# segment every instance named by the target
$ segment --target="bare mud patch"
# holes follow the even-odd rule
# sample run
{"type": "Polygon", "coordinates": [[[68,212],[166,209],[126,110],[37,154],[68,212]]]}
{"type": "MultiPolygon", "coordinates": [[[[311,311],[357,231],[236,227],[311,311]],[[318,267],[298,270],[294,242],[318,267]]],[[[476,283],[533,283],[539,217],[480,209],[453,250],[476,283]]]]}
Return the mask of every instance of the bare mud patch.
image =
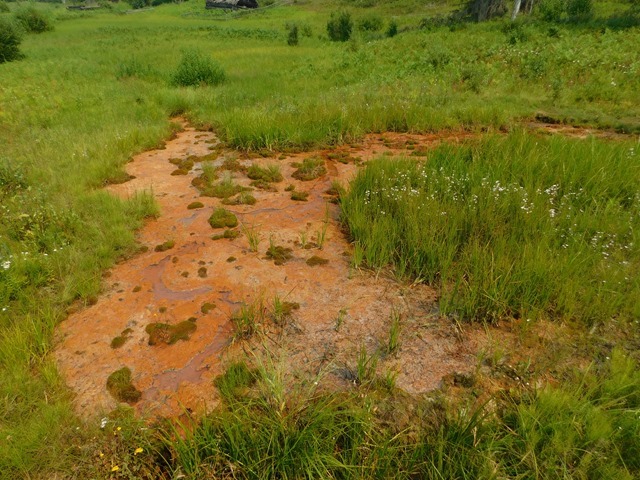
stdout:
{"type": "Polygon", "coordinates": [[[461,142],[473,136],[466,133],[419,135],[386,133],[366,136],[360,143],[334,149],[268,158],[251,158],[217,148],[214,134],[187,127],[163,148],[138,155],[126,166],[130,181],[106,187],[111,193],[125,198],[141,191],[152,191],[162,211],[158,219],[148,222],[139,233],[139,240],[148,250],[112,268],[103,294],[94,305],[73,314],[60,325],[55,356],[62,374],[76,395],[75,404],[80,415],[90,417],[115,408],[118,402],[106,387],[111,374],[128,367],[131,383],[142,394],[132,403],[139,413],[153,417],[208,411],[218,403],[213,379],[222,372],[230,357],[266,348],[285,358],[290,375],[322,375],[330,385],[347,389],[353,382],[352,373],[362,347],[372,354],[385,351],[393,318],[399,318],[399,348],[379,358],[378,373],[394,375],[398,387],[410,393],[423,393],[439,387],[446,376],[469,372],[477,366],[477,353],[484,338],[481,327],[468,326],[462,331],[438,314],[435,291],[424,285],[403,285],[388,276],[354,269],[351,265],[351,247],[339,224],[339,207],[332,203],[336,180],[345,186],[366,161],[384,155],[420,157],[439,142],[461,142]],[[233,315],[244,305],[258,305],[267,312],[276,299],[298,305],[283,322],[262,321],[254,338],[234,342],[233,315]],[[256,204],[225,202],[220,198],[203,196],[192,183],[207,167],[203,157],[228,180],[250,191],[256,204]],[[252,183],[246,171],[253,164],[266,168],[277,164],[284,179],[267,185],[252,183]],[[225,208],[237,218],[238,227],[212,228],[210,217],[218,208],[225,208]],[[316,178],[305,179],[296,171],[307,158],[321,159],[325,167],[316,178]],[[159,324],[169,332],[179,332],[188,324],[188,335],[150,342],[150,334],[159,324]],[[276,246],[289,253],[284,261],[277,261],[267,253],[276,246]],[[291,191],[306,193],[305,201],[292,200],[291,191]],[[184,171],[173,176],[178,163],[184,171]],[[234,168],[222,171],[223,163],[234,168]]]}

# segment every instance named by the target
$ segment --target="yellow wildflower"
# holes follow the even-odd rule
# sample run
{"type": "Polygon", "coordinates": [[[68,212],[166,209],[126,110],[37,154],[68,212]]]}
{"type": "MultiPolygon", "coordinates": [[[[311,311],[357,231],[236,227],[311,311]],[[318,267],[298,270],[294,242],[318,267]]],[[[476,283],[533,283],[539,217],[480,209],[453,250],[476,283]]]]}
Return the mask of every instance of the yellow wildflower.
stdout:
{"type": "Polygon", "coordinates": [[[113,466],[111,470],[111,472],[115,472],[119,470],[119,466],[115,465],[117,466],[113,466]]]}
{"type": "Polygon", "coordinates": [[[136,455],[143,452],[144,451],[143,448],[139,447],[135,449],[134,454],[135,455],[136,455]]]}

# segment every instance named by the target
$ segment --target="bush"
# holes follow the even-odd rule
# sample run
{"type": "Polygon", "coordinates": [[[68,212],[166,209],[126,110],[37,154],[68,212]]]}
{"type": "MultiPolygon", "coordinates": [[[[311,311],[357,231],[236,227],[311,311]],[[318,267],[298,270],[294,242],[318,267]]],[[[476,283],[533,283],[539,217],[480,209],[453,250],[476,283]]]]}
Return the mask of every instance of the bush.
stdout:
{"type": "Polygon", "coordinates": [[[171,81],[172,85],[179,86],[217,85],[225,81],[225,72],[219,64],[209,57],[196,50],[188,50],[183,53],[181,61],[173,75],[171,81]]]}
{"type": "Polygon", "coordinates": [[[21,36],[15,25],[9,21],[0,19],[0,63],[8,62],[20,58],[21,54],[19,50],[19,45],[21,41],[21,36]]]}
{"type": "Polygon", "coordinates": [[[538,11],[540,15],[544,20],[549,21],[556,21],[560,19],[564,13],[564,9],[565,5],[563,0],[543,0],[538,7],[538,11]]]}
{"type": "Polygon", "coordinates": [[[3,1],[0,1],[0,13],[5,13],[10,12],[10,9],[7,3],[3,1]]]}
{"type": "Polygon", "coordinates": [[[299,30],[297,25],[293,25],[289,30],[289,32],[287,40],[287,44],[290,46],[297,46],[299,43],[299,30]]]}
{"type": "Polygon", "coordinates": [[[391,20],[388,27],[386,32],[386,36],[390,38],[396,36],[398,32],[398,28],[397,23],[393,20],[391,20]]]}
{"type": "Polygon", "coordinates": [[[350,39],[353,27],[353,23],[351,16],[348,12],[333,12],[327,24],[327,32],[331,41],[340,41],[344,42],[350,39]]]}
{"type": "Polygon", "coordinates": [[[383,25],[383,20],[380,16],[376,15],[370,15],[363,18],[358,21],[358,29],[362,31],[378,31],[382,29],[383,25]]]}
{"type": "Polygon", "coordinates": [[[30,6],[22,8],[15,13],[15,18],[27,32],[34,33],[40,33],[53,30],[53,26],[50,19],[34,7],[30,6]]]}
{"type": "Polygon", "coordinates": [[[567,14],[572,17],[581,17],[586,18],[590,17],[593,13],[593,0],[568,0],[566,7],[567,14]]]}

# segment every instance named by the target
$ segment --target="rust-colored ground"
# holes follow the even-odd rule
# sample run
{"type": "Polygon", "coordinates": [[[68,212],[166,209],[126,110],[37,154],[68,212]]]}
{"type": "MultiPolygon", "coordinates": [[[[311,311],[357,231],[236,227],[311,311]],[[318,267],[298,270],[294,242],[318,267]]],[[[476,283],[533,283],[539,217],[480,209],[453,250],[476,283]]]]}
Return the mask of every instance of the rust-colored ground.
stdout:
{"type": "MultiPolygon", "coordinates": [[[[311,152],[275,158],[240,159],[240,163],[279,164],[285,179],[276,185],[278,192],[252,191],[258,202],[252,206],[229,206],[241,222],[238,230],[249,229],[260,233],[259,252],[252,252],[246,233],[233,240],[213,240],[208,218],[221,200],[202,196],[190,183],[201,171],[199,162],[187,175],[170,175],[176,168],[168,159],[207,156],[217,141],[213,133],[186,128],[163,149],[142,153],[127,165],[127,172],[135,178],[126,183],[108,187],[113,194],[126,197],[141,191],[152,191],[162,211],[157,220],[149,221],[139,233],[139,240],[149,250],[112,268],[98,303],[71,315],[59,327],[59,341],[55,353],[62,374],[75,393],[78,413],[88,418],[112,410],[118,403],[105,388],[109,374],[125,366],[131,368],[134,385],[143,393],[136,410],[151,417],[178,415],[186,411],[203,412],[215,406],[217,395],[211,380],[223,371],[226,361],[246,351],[266,348],[286,363],[289,375],[320,375],[333,386],[348,386],[362,345],[370,354],[385,347],[393,314],[401,316],[400,352],[381,359],[377,373],[397,375],[397,386],[413,394],[435,389],[453,373],[468,372],[477,367],[479,350],[492,342],[490,334],[475,326],[461,331],[438,315],[435,293],[426,285],[403,286],[387,276],[353,269],[350,265],[350,244],[338,225],[338,210],[326,193],[334,180],[346,185],[365,161],[384,154],[418,157],[439,142],[461,142],[473,135],[466,133],[419,135],[387,133],[367,136],[359,143],[329,151],[311,152]],[[232,343],[231,315],[245,304],[261,302],[269,313],[275,297],[301,305],[281,329],[266,321],[256,339],[232,343]],[[149,345],[146,325],[157,322],[175,324],[190,319],[198,326],[190,338],[173,344],[149,345]],[[292,178],[291,162],[318,155],[325,159],[328,174],[305,183],[292,178]],[[270,242],[292,249],[293,258],[280,267],[264,256],[270,242]],[[310,195],[307,202],[294,202],[284,188],[291,184],[310,195]],[[126,329],[131,329],[127,341],[120,348],[111,348],[111,341],[126,329]],[[327,236],[322,248],[304,248],[303,243],[315,244],[324,229],[327,236]],[[329,261],[326,265],[308,266],[306,260],[315,255],[329,261]],[[167,251],[157,251],[153,248],[171,239],[176,244],[167,251]],[[200,200],[205,207],[189,211],[188,204],[200,200]],[[205,303],[216,304],[212,310],[202,313],[205,303]]],[[[234,181],[247,186],[250,181],[243,173],[233,172],[234,181]]],[[[213,163],[217,166],[237,153],[226,151],[213,163]]],[[[535,124],[533,128],[554,134],[557,128],[535,124]]]]}
{"type": "MultiPolygon", "coordinates": [[[[297,154],[284,159],[239,160],[243,163],[279,164],[286,179],[276,185],[278,192],[252,191],[258,202],[253,206],[242,205],[226,207],[238,216],[240,227],[254,229],[262,237],[257,253],[251,252],[246,234],[234,240],[213,240],[208,218],[221,200],[202,196],[190,183],[199,172],[199,164],[186,176],[170,174],[177,168],[168,159],[211,154],[209,147],[217,142],[213,134],[188,127],[162,149],[143,153],[127,165],[127,172],[135,178],[126,183],[108,187],[113,194],[126,197],[143,190],[152,191],[162,211],[157,220],[149,221],[139,233],[139,241],[150,249],[112,268],[103,294],[94,305],[73,314],[60,326],[56,357],[64,378],[76,394],[76,408],[84,417],[96,416],[118,405],[106,389],[107,377],[124,366],[131,368],[134,384],[143,394],[136,406],[139,412],[155,417],[209,409],[217,403],[212,378],[221,373],[226,355],[234,355],[247,344],[232,343],[231,315],[243,305],[261,300],[269,312],[276,295],[283,300],[301,304],[281,331],[268,322],[263,327],[263,340],[274,354],[285,357],[290,373],[321,373],[335,383],[348,383],[362,344],[372,353],[386,344],[393,312],[401,314],[400,352],[379,362],[379,373],[396,372],[398,386],[410,392],[422,392],[437,388],[445,374],[472,369],[476,362],[476,344],[468,335],[463,336],[437,315],[434,292],[424,285],[402,286],[392,279],[353,269],[350,265],[350,246],[337,222],[338,210],[325,193],[335,179],[344,183],[358,171],[354,159],[365,161],[386,152],[405,155],[443,140],[457,141],[465,136],[423,136],[391,134],[369,136],[359,144],[339,149],[352,157],[347,163],[326,159],[327,174],[307,183],[293,179],[291,162],[315,155],[327,156],[329,152],[297,154]],[[155,322],[175,324],[194,317],[197,329],[190,338],[173,344],[149,345],[145,326],[155,322]],[[270,242],[293,249],[293,258],[280,267],[264,256],[270,242]],[[294,202],[284,188],[290,184],[310,194],[307,202],[294,202]],[[127,341],[120,348],[111,348],[111,341],[126,329],[132,329],[127,341]],[[326,227],[326,239],[322,248],[303,248],[301,240],[313,245],[326,227]],[[314,254],[329,261],[326,265],[308,266],[305,261],[314,254]],[[165,252],[155,252],[154,247],[172,239],[176,244],[165,252]],[[197,199],[205,207],[190,211],[186,206],[197,199]],[[217,307],[204,314],[201,308],[207,302],[217,307]]],[[[250,180],[242,173],[234,172],[234,181],[247,186],[250,180]]]]}

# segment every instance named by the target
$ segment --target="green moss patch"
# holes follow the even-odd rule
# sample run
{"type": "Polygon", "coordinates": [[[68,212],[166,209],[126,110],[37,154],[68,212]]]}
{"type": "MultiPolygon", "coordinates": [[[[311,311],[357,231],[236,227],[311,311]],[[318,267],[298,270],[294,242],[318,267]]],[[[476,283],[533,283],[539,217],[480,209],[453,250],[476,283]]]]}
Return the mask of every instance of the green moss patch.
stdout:
{"type": "Polygon", "coordinates": [[[213,240],[228,239],[232,240],[239,237],[241,233],[237,230],[233,229],[226,229],[223,233],[214,235],[210,238],[213,240]]]}
{"type": "Polygon", "coordinates": [[[212,310],[216,308],[216,304],[211,302],[207,302],[203,304],[200,309],[203,314],[207,314],[212,310]]]}
{"type": "Polygon", "coordinates": [[[316,157],[311,157],[303,160],[303,163],[292,163],[292,166],[298,169],[292,174],[292,177],[302,181],[308,181],[313,180],[327,173],[327,171],[323,159],[316,157]]]}
{"type": "Polygon", "coordinates": [[[217,208],[213,213],[209,219],[209,223],[212,228],[222,228],[226,227],[233,228],[238,225],[238,221],[236,215],[229,211],[223,208],[217,208]]]}
{"type": "Polygon", "coordinates": [[[186,208],[190,210],[202,208],[204,207],[204,204],[202,202],[196,201],[191,203],[186,208]]]}
{"type": "Polygon", "coordinates": [[[155,246],[154,251],[159,252],[163,252],[168,250],[174,247],[176,242],[172,240],[168,240],[163,243],[155,246]]]}
{"type": "Polygon", "coordinates": [[[325,265],[329,263],[329,260],[323,258],[315,255],[306,260],[306,264],[309,266],[313,267],[314,266],[325,265]]]}
{"type": "Polygon", "coordinates": [[[269,247],[266,253],[266,257],[274,261],[275,265],[283,265],[287,261],[292,258],[292,249],[281,246],[273,245],[269,247]]]}
{"type": "Polygon", "coordinates": [[[201,278],[206,278],[207,276],[207,268],[203,266],[198,269],[198,276],[201,278]]]}
{"type": "Polygon", "coordinates": [[[112,349],[116,349],[122,347],[130,337],[133,332],[131,328],[126,328],[126,329],[122,331],[120,335],[113,338],[110,344],[110,345],[112,349]]]}
{"type": "Polygon", "coordinates": [[[132,404],[137,402],[141,396],[141,392],[135,388],[131,381],[131,371],[128,367],[124,367],[118,370],[117,370],[110,375],[107,380],[106,387],[110,394],[118,401],[132,404]]]}
{"type": "Polygon", "coordinates": [[[197,328],[196,324],[190,320],[186,320],[175,325],[171,325],[163,323],[152,323],[146,326],[145,330],[149,335],[148,344],[152,346],[163,344],[171,345],[180,340],[188,340],[190,336],[197,328]]]}

